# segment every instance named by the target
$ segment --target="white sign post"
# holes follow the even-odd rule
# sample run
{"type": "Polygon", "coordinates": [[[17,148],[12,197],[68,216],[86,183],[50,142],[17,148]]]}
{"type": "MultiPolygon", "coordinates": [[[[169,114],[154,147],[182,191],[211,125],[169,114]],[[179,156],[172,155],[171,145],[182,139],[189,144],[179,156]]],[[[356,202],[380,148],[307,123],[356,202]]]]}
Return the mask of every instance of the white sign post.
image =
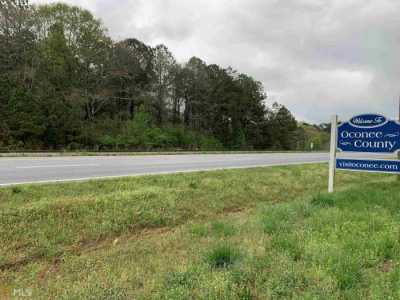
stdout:
{"type": "Polygon", "coordinates": [[[329,172],[329,179],[328,192],[333,194],[334,190],[335,177],[336,167],[336,163],[337,143],[337,129],[338,117],[339,116],[335,115],[332,117],[331,126],[331,134],[330,151],[329,172]]]}
{"type": "MultiPolygon", "coordinates": [[[[398,118],[399,124],[400,122],[400,96],[399,98],[399,105],[398,118]]],[[[399,151],[397,156],[399,161],[400,161],[400,151],[399,151]]],[[[398,175],[397,178],[398,181],[400,181],[400,175],[398,175]]]]}

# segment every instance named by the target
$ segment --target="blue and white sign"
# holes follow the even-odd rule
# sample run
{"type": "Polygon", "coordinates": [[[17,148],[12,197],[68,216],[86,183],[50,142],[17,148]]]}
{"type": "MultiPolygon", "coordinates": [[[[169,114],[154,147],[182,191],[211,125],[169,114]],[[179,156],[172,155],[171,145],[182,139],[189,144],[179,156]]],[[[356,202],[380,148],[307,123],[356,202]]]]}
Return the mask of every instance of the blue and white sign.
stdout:
{"type": "Polygon", "coordinates": [[[359,152],[382,153],[393,153],[400,150],[400,125],[397,121],[388,120],[385,116],[374,114],[365,114],[363,115],[355,116],[348,122],[341,124],[338,128],[337,148],[344,152],[359,152]]]}
{"type": "Polygon", "coordinates": [[[336,164],[336,169],[347,170],[364,171],[368,172],[391,173],[396,174],[400,174],[400,161],[382,160],[370,160],[348,159],[337,159],[336,164]]]}

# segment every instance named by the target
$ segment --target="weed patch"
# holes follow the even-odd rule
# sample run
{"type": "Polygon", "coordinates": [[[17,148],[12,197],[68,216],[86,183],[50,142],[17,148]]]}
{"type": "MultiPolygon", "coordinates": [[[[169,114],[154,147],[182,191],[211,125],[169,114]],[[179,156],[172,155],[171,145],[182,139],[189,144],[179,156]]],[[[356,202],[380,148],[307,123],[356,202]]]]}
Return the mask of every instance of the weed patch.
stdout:
{"type": "Polygon", "coordinates": [[[207,263],[213,268],[225,268],[229,267],[238,261],[242,256],[241,252],[235,247],[229,244],[225,244],[218,245],[214,247],[207,253],[205,258],[207,263]]]}

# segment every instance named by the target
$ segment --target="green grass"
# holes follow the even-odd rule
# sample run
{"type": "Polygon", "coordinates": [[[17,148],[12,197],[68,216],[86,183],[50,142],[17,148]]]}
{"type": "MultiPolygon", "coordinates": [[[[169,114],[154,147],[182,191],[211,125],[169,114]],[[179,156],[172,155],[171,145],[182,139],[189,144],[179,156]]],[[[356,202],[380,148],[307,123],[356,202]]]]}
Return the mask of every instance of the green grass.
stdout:
{"type": "Polygon", "coordinates": [[[308,165],[155,176],[75,183],[22,186],[0,189],[0,299],[3,290],[9,291],[13,288],[31,288],[35,298],[86,299],[240,299],[291,298],[320,299],[396,299],[400,297],[400,185],[393,176],[339,172],[337,186],[339,192],[327,196],[327,165],[308,165]]]}
{"type": "Polygon", "coordinates": [[[239,250],[235,248],[235,247],[225,243],[224,244],[218,245],[212,248],[206,255],[206,262],[213,268],[225,268],[229,267],[235,263],[239,260],[241,255],[239,250]]]}

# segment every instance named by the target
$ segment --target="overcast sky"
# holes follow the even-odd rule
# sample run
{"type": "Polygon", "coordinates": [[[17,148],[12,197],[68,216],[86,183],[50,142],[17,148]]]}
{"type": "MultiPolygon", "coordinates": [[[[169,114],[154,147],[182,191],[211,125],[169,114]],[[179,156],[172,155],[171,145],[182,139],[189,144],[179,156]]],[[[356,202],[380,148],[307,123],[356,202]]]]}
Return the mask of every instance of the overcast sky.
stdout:
{"type": "MultiPolygon", "coordinates": [[[[263,83],[270,103],[277,101],[287,106],[299,119],[314,122],[327,122],[332,114],[338,113],[342,119],[364,112],[379,112],[394,118],[397,114],[400,90],[400,0],[117,0],[65,0],[64,2],[87,8],[97,17],[101,19],[112,37],[117,40],[133,37],[153,46],[160,43],[167,45],[181,63],[194,55],[210,63],[215,63],[225,67],[231,66],[241,72],[247,73],[263,83]]],[[[44,0],[31,0],[31,3],[47,3],[56,1],[44,0]]]]}

